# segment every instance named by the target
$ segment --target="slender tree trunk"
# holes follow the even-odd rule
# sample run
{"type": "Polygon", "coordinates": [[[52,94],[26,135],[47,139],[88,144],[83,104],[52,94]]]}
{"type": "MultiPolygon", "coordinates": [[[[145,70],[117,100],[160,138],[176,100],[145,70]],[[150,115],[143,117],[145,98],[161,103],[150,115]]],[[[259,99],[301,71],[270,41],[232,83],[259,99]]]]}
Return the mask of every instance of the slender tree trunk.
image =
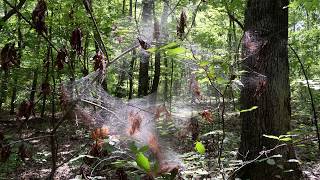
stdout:
{"type": "Polygon", "coordinates": [[[134,70],[134,65],[137,58],[136,57],[136,51],[135,48],[132,52],[132,58],[130,63],[129,80],[129,95],[128,99],[132,99],[133,95],[133,82],[134,78],[133,74],[134,70]]]}
{"type": "Polygon", "coordinates": [[[164,95],[163,93],[164,97],[164,100],[167,101],[168,99],[168,88],[169,90],[168,86],[169,82],[168,77],[168,58],[165,58],[164,61],[165,68],[164,79],[165,77],[164,82],[164,93],[163,91],[164,95]]]}
{"type": "Polygon", "coordinates": [[[129,3],[129,16],[132,17],[133,13],[133,0],[130,0],[129,3]]]}
{"type": "Polygon", "coordinates": [[[2,108],[3,103],[5,103],[7,96],[8,81],[9,79],[9,70],[5,70],[3,75],[1,83],[0,96],[0,110],[1,112],[2,108]]]}
{"type": "Polygon", "coordinates": [[[116,97],[122,98],[123,97],[126,95],[125,90],[124,88],[123,88],[126,77],[126,73],[125,75],[126,71],[125,71],[127,68],[127,66],[125,61],[122,62],[122,66],[121,70],[123,71],[120,72],[116,89],[116,97]]]}
{"type": "MultiPolygon", "coordinates": [[[[51,47],[48,45],[46,58],[44,63],[45,71],[45,77],[43,82],[44,84],[49,82],[50,65],[50,57],[51,47]]],[[[46,109],[46,105],[47,95],[45,94],[43,94],[42,103],[41,111],[40,115],[42,119],[44,116],[45,111],[46,109]]]]}
{"type": "Polygon", "coordinates": [[[126,0],[123,0],[122,13],[124,16],[125,12],[126,0]]]}
{"type": "Polygon", "coordinates": [[[14,115],[15,113],[15,103],[17,92],[17,81],[18,83],[17,79],[18,80],[17,76],[14,76],[14,83],[12,93],[10,107],[10,115],[14,115]]]}
{"type": "MultiPolygon", "coordinates": [[[[248,0],[245,18],[245,34],[243,44],[243,55],[245,59],[242,68],[248,72],[242,78],[245,86],[241,91],[241,95],[240,99],[241,105],[241,109],[249,109],[254,106],[258,106],[258,109],[252,111],[241,113],[242,121],[242,125],[241,142],[239,151],[243,160],[252,160],[259,156],[261,151],[274,148],[279,142],[273,139],[267,138],[263,136],[264,134],[277,136],[285,134],[290,130],[290,96],[289,75],[288,52],[287,46],[288,40],[288,0],[248,0]]],[[[300,172],[297,169],[298,165],[295,163],[288,163],[286,160],[296,158],[292,146],[288,145],[276,149],[269,153],[268,157],[274,154],[281,154],[282,158],[274,159],[277,165],[269,165],[266,161],[253,163],[242,169],[238,176],[242,179],[260,180],[281,179],[299,179],[300,172]],[[285,172],[292,168],[294,171],[285,172]]],[[[265,155],[260,158],[266,158],[265,155]]]]}
{"type": "Polygon", "coordinates": [[[38,74],[38,70],[34,70],[33,75],[33,79],[31,91],[29,99],[31,102],[34,102],[35,98],[35,96],[37,89],[38,74]]]}
{"type": "Polygon", "coordinates": [[[160,52],[156,52],[155,57],[155,64],[154,75],[152,87],[151,93],[157,92],[158,87],[160,80],[160,72],[161,74],[160,70],[161,62],[160,64],[161,56],[160,52]]]}

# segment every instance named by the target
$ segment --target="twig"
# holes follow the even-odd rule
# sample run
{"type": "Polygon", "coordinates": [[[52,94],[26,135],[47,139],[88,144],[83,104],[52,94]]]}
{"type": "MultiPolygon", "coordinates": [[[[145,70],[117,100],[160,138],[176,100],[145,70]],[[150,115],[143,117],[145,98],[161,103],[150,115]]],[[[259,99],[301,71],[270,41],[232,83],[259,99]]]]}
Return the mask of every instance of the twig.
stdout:
{"type": "Polygon", "coordinates": [[[293,51],[300,64],[301,68],[307,83],[307,86],[310,97],[311,103],[313,114],[313,120],[314,126],[316,127],[316,131],[318,142],[318,147],[320,152],[320,136],[318,124],[317,115],[315,108],[313,96],[310,86],[309,82],[308,77],[303,64],[298,54],[293,47],[289,44],[290,49],[293,51]]]}
{"type": "Polygon", "coordinates": [[[228,179],[232,179],[234,178],[233,176],[239,171],[246,166],[255,162],[260,159],[263,155],[266,155],[275,150],[279,148],[288,145],[286,144],[282,144],[278,145],[273,148],[268,150],[264,150],[259,153],[259,157],[258,155],[255,159],[245,162],[238,168],[229,175],[228,179]]]}
{"type": "MultiPolygon", "coordinates": [[[[3,23],[7,21],[9,19],[16,13],[16,10],[15,9],[11,9],[7,14],[6,12],[6,15],[1,18],[2,22],[3,23]]],[[[21,9],[24,4],[25,4],[26,0],[21,0],[18,5],[15,6],[15,8],[19,10],[20,9],[21,9]]],[[[3,25],[4,24],[0,24],[0,30],[2,29],[3,25]]]]}
{"type": "Polygon", "coordinates": [[[4,145],[4,147],[9,146],[22,142],[31,141],[32,140],[44,138],[50,137],[52,135],[45,135],[43,136],[33,137],[17,140],[19,141],[15,141],[8,144],[4,145]]]}
{"type": "MultiPolygon", "coordinates": [[[[17,14],[28,23],[31,27],[35,29],[35,27],[33,23],[26,18],[23,14],[19,12],[20,11],[16,9],[16,7],[11,4],[6,0],[3,0],[6,4],[10,6],[14,11],[16,11],[17,14]]],[[[42,31],[40,34],[48,43],[49,43],[52,48],[54,48],[54,50],[58,52],[58,50],[48,38],[42,31]]]]}
{"type": "Polygon", "coordinates": [[[79,99],[82,101],[87,103],[98,107],[103,109],[104,110],[108,111],[109,112],[115,116],[120,122],[122,120],[112,111],[111,111],[108,109],[100,105],[85,99],[79,99]]]}
{"type": "Polygon", "coordinates": [[[118,60],[122,57],[136,48],[140,46],[138,43],[137,45],[135,45],[126,50],[119,55],[115,58],[110,61],[107,65],[107,68],[109,66],[118,60]]]}
{"type": "Polygon", "coordinates": [[[199,8],[201,5],[203,1],[201,0],[197,6],[194,12],[193,13],[192,19],[192,23],[190,27],[184,37],[184,39],[186,39],[188,35],[191,31],[191,30],[195,24],[196,17],[198,12],[199,8]]]}
{"type": "Polygon", "coordinates": [[[100,47],[104,53],[106,57],[108,64],[109,62],[109,57],[104,43],[102,39],[101,33],[99,29],[95,18],[91,10],[91,9],[90,5],[89,5],[87,0],[83,0],[83,5],[84,3],[85,8],[88,12],[94,24],[95,28],[97,32],[100,43],[97,43],[101,46],[103,47],[100,47]]]}

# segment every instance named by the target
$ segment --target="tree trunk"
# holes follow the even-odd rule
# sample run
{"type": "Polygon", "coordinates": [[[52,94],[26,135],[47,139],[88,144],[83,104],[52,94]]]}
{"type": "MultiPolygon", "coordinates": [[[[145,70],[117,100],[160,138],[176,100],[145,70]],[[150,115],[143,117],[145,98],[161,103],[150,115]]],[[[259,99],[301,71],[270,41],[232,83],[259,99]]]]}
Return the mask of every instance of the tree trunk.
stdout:
{"type": "MultiPolygon", "coordinates": [[[[149,72],[148,74],[149,68],[149,60],[150,56],[147,52],[142,49],[140,54],[141,56],[139,72],[139,78],[138,95],[139,97],[148,95],[149,87],[149,72]]],[[[152,23],[152,16],[153,0],[144,0],[142,4],[143,4],[142,17],[142,25],[143,23],[142,31],[143,39],[144,39],[148,42],[152,41],[153,32],[152,23]]]]}
{"type": "MultiPolygon", "coordinates": [[[[279,143],[275,140],[264,137],[264,134],[277,136],[285,134],[290,130],[290,96],[289,75],[288,52],[287,46],[288,40],[288,4],[288,0],[248,0],[245,18],[245,33],[243,43],[243,53],[244,59],[242,68],[248,72],[241,78],[245,86],[241,91],[241,95],[240,99],[241,105],[241,109],[249,109],[254,106],[258,106],[258,109],[252,111],[241,113],[242,121],[242,125],[241,142],[239,151],[242,159],[247,161],[257,158],[261,151],[272,149],[279,143]]],[[[282,158],[276,158],[276,165],[271,165],[265,161],[252,163],[244,168],[238,175],[242,179],[249,179],[253,180],[258,179],[299,179],[300,172],[296,163],[288,163],[287,160],[295,158],[295,154],[291,145],[275,148],[268,156],[275,154],[281,154],[282,158]],[[296,171],[285,172],[291,168],[296,171]]],[[[260,158],[266,158],[265,155],[260,158]]]]}
{"type": "Polygon", "coordinates": [[[29,102],[34,102],[35,98],[35,96],[37,89],[38,72],[37,70],[34,70],[33,78],[32,87],[29,100],[31,101],[29,102]]]}
{"type": "Polygon", "coordinates": [[[126,77],[127,62],[123,61],[121,67],[121,72],[119,72],[118,82],[116,88],[116,93],[115,91],[116,97],[122,98],[125,97],[126,93],[124,88],[123,88],[126,77]]]}
{"type": "Polygon", "coordinates": [[[130,0],[129,3],[129,16],[132,17],[133,11],[133,0],[130,0]]]}
{"type": "Polygon", "coordinates": [[[1,111],[3,103],[5,103],[7,96],[7,92],[8,84],[9,74],[10,74],[8,70],[4,70],[4,72],[1,83],[0,96],[0,111],[1,111]]]}
{"type": "Polygon", "coordinates": [[[14,108],[15,110],[15,102],[17,94],[17,80],[18,80],[17,76],[14,76],[14,81],[12,93],[10,107],[10,115],[14,115],[15,113],[14,108]]]}

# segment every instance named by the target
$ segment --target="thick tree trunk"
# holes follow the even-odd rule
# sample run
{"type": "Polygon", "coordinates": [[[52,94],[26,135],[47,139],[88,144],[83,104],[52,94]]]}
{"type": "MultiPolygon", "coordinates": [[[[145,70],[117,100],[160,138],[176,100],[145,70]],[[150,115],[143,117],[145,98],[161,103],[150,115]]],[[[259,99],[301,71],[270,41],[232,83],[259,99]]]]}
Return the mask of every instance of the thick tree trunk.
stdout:
{"type": "MultiPolygon", "coordinates": [[[[290,130],[290,96],[289,75],[288,52],[287,46],[288,40],[288,4],[288,0],[248,0],[245,18],[245,33],[243,45],[243,57],[244,55],[243,68],[247,73],[241,78],[245,86],[242,90],[240,100],[242,109],[249,109],[254,106],[258,106],[258,109],[252,111],[241,113],[242,121],[242,125],[241,142],[239,151],[243,160],[252,160],[259,156],[259,153],[264,150],[268,150],[273,148],[279,143],[275,140],[263,137],[264,134],[277,136],[285,134],[290,130]]],[[[283,158],[275,159],[277,164],[273,165],[269,165],[266,161],[253,163],[242,169],[242,171],[237,175],[243,179],[249,179],[253,180],[258,179],[299,179],[300,174],[295,163],[288,163],[287,160],[296,157],[292,147],[289,145],[283,147],[277,148],[268,154],[269,158],[272,154],[281,154],[283,158]],[[296,170],[291,172],[285,172],[290,169],[296,170]]],[[[265,159],[265,156],[260,157],[265,159]]]]}
{"type": "MultiPolygon", "coordinates": [[[[149,72],[148,74],[149,68],[149,60],[150,56],[147,52],[142,49],[141,56],[139,72],[139,81],[138,92],[138,96],[144,96],[148,95],[149,87],[149,72]]],[[[142,4],[143,4],[142,17],[142,25],[143,23],[142,32],[143,38],[148,42],[152,41],[153,32],[152,23],[152,16],[153,0],[144,0],[142,4]]]]}

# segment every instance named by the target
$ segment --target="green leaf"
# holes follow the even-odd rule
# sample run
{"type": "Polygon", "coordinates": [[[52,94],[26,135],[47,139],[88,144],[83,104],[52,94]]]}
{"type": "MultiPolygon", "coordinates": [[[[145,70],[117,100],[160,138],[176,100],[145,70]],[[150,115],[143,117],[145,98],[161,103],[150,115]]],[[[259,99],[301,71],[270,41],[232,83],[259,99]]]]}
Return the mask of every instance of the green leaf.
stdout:
{"type": "Polygon", "coordinates": [[[142,147],[139,149],[139,152],[145,153],[144,152],[148,151],[149,147],[147,145],[142,147]]]}
{"type": "Polygon", "coordinates": [[[209,65],[209,61],[201,61],[199,65],[199,66],[204,67],[208,65],[209,65]]]}
{"type": "Polygon", "coordinates": [[[181,47],[177,47],[177,48],[167,50],[168,55],[171,56],[172,56],[185,53],[186,51],[186,49],[181,47]]]}
{"type": "Polygon", "coordinates": [[[263,137],[265,137],[271,139],[279,140],[279,137],[272,135],[265,135],[264,133],[263,137]]]}
{"type": "Polygon", "coordinates": [[[279,139],[280,141],[287,142],[292,140],[292,138],[288,137],[284,137],[286,138],[281,138],[279,139]]]}
{"type": "Polygon", "coordinates": [[[267,164],[271,165],[275,165],[276,163],[274,159],[269,159],[265,162],[267,162],[267,164]]]}
{"type": "Polygon", "coordinates": [[[154,53],[158,50],[157,49],[156,47],[153,47],[146,50],[146,51],[150,53],[154,53]]]}
{"type": "Polygon", "coordinates": [[[204,146],[201,142],[197,141],[195,144],[195,149],[198,153],[203,154],[204,154],[206,150],[204,146]]]}
{"type": "Polygon", "coordinates": [[[139,152],[136,156],[136,162],[139,167],[148,172],[149,170],[150,172],[150,163],[148,159],[143,153],[139,152]]]}
{"type": "Polygon", "coordinates": [[[172,42],[166,45],[161,47],[160,50],[173,49],[180,47],[178,46],[180,45],[174,42],[172,42]]]}
{"type": "Polygon", "coordinates": [[[240,110],[239,112],[241,113],[245,112],[249,112],[254,110],[258,108],[258,106],[254,106],[249,109],[240,110]]]}
{"type": "Polygon", "coordinates": [[[132,152],[137,153],[139,152],[137,147],[134,142],[130,142],[132,143],[129,143],[129,148],[132,152]]]}

